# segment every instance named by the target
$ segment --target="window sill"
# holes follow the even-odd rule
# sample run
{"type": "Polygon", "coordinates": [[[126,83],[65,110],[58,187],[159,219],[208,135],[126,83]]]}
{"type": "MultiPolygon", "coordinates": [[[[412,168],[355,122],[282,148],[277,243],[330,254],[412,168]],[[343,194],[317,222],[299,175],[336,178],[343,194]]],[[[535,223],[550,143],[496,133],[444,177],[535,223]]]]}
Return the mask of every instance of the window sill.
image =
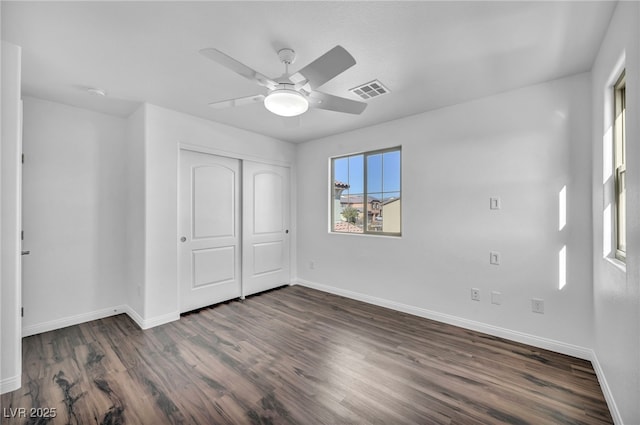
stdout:
{"type": "Polygon", "coordinates": [[[383,234],[379,234],[351,232],[334,232],[329,230],[328,233],[330,235],[337,235],[358,236],[363,237],[382,238],[401,239],[403,235],[383,234]]]}
{"type": "Polygon", "coordinates": [[[605,257],[604,259],[614,267],[624,273],[626,273],[626,263],[616,258],[610,257],[605,257]]]}

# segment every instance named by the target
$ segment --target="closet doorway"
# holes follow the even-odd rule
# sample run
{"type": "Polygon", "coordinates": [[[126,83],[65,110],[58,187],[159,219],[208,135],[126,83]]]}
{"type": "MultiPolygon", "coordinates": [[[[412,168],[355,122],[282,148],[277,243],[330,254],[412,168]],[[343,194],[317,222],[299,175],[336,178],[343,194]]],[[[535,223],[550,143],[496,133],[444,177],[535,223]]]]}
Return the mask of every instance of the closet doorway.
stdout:
{"type": "Polygon", "coordinates": [[[290,199],[289,168],[281,166],[232,158],[187,150],[180,150],[179,210],[179,279],[180,311],[185,312],[234,298],[242,297],[289,283],[289,221],[290,199]]]}

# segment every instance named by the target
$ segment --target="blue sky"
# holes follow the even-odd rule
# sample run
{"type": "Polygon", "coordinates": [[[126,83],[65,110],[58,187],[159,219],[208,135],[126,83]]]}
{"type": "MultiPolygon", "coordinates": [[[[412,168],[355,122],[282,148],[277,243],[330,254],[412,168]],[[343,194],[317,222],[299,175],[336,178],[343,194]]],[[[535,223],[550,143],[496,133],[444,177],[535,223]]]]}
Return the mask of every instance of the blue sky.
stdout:
{"type": "MultiPolygon", "coordinates": [[[[396,197],[400,196],[400,151],[394,151],[377,154],[368,155],[367,173],[368,195],[381,198],[396,197]]],[[[335,180],[350,184],[350,189],[343,194],[362,194],[364,181],[364,155],[356,155],[349,157],[341,158],[334,160],[334,174],[335,180]]]]}

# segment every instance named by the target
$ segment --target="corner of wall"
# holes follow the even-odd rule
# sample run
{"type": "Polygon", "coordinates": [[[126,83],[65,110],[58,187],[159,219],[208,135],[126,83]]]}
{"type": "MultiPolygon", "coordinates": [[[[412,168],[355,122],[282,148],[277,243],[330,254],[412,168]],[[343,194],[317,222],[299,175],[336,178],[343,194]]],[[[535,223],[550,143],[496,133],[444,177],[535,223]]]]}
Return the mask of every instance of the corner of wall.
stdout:
{"type": "Polygon", "coordinates": [[[130,318],[143,330],[149,329],[158,326],[175,321],[180,320],[180,315],[178,311],[155,317],[149,318],[145,318],[141,315],[135,310],[129,306],[125,306],[125,311],[130,318]]]}
{"type": "Polygon", "coordinates": [[[18,390],[21,386],[21,374],[7,378],[0,380],[0,394],[2,394],[13,391],[18,390]]]}
{"type": "Polygon", "coordinates": [[[622,424],[624,423],[620,412],[616,403],[611,389],[607,380],[603,369],[594,350],[589,350],[591,351],[589,360],[591,361],[593,367],[604,396],[610,411],[613,420],[615,424],[622,424]]]}
{"type": "Polygon", "coordinates": [[[137,317],[144,317],[146,308],[145,297],[146,290],[145,286],[146,248],[145,244],[146,232],[146,141],[147,137],[146,122],[147,104],[143,103],[128,117],[127,128],[126,177],[127,182],[126,215],[127,239],[125,256],[127,264],[126,271],[126,304],[133,313],[127,312],[135,321],[137,317]]]}

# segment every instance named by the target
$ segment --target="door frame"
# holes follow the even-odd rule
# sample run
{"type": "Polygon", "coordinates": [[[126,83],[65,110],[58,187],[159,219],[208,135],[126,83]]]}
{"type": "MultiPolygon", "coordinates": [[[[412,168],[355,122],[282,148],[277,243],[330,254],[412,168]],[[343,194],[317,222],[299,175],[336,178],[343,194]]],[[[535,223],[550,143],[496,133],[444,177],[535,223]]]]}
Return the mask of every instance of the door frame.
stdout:
{"type": "Polygon", "coordinates": [[[23,104],[21,92],[21,48],[2,40],[2,83],[4,91],[2,95],[0,162],[0,192],[2,196],[0,220],[0,293],[0,309],[3,313],[4,321],[0,316],[0,331],[4,330],[0,352],[0,394],[19,389],[22,384],[22,317],[21,313],[22,303],[22,242],[21,238],[22,224],[22,164],[23,142],[23,104]]]}
{"type": "MultiPolygon", "coordinates": [[[[264,158],[247,154],[187,143],[179,142],[177,148],[176,198],[179,202],[176,202],[176,227],[177,233],[175,234],[177,271],[175,291],[179,307],[180,305],[181,295],[180,278],[181,274],[180,251],[180,183],[180,169],[181,151],[189,151],[197,153],[207,154],[240,160],[240,168],[242,173],[243,166],[245,160],[250,161],[289,168],[289,189],[290,193],[289,202],[290,239],[289,250],[289,281],[291,286],[295,258],[294,254],[295,248],[295,211],[293,199],[296,188],[294,184],[295,180],[295,171],[291,163],[287,161],[282,161],[264,158]]],[[[240,299],[245,299],[244,288],[241,276],[241,295],[240,299]]],[[[243,250],[243,243],[240,239],[240,249],[243,250]]],[[[241,191],[240,196],[242,196],[243,182],[241,182],[241,191]]],[[[241,226],[241,239],[242,237],[242,224],[241,226]]],[[[242,257],[241,259],[241,269],[242,267],[242,257]]]]}

